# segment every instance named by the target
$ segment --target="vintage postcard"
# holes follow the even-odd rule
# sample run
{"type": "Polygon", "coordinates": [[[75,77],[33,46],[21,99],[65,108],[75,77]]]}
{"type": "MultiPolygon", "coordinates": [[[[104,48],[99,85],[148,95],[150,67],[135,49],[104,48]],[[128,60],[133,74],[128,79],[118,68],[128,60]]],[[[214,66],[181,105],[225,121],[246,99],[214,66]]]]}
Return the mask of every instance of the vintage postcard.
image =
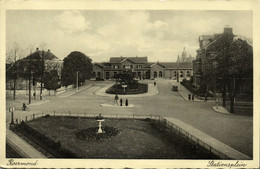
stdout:
{"type": "Polygon", "coordinates": [[[17,1],[0,1],[1,15],[1,76],[1,153],[0,167],[9,168],[145,168],[259,168],[259,91],[257,87],[259,80],[258,58],[260,41],[259,1],[176,1],[172,0],[136,1],[99,1],[87,0],[69,1],[65,0],[55,1],[15,0],[17,1]]]}

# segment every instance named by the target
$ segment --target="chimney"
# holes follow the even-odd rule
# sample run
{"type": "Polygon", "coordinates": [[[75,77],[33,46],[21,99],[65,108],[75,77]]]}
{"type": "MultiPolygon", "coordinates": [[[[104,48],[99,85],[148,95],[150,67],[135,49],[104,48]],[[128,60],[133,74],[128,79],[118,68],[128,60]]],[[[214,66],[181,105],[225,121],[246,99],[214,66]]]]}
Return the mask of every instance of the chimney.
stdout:
{"type": "Polygon", "coordinates": [[[232,28],[231,27],[227,25],[227,26],[224,27],[224,33],[231,34],[233,34],[232,28]]]}
{"type": "Polygon", "coordinates": [[[50,49],[48,49],[48,52],[50,52],[50,49]]]}

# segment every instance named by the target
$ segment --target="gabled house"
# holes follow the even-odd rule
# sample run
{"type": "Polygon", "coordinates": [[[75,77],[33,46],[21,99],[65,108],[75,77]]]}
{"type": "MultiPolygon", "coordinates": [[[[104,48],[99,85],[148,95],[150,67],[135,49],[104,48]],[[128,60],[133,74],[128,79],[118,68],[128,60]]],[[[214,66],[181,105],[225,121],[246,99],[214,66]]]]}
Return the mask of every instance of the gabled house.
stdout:
{"type": "Polygon", "coordinates": [[[101,77],[105,79],[112,79],[116,77],[116,75],[120,73],[125,70],[131,70],[137,74],[138,78],[142,79],[159,78],[171,78],[169,79],[176,78],[178,74],[181,78],[189,78],[193,73],[192,63],[190,62],[176,63],[178,62],[148,62],[148,58],[146,57],[139,57],[135,56],[137,57],[111,57],[109,62],[95,63],[94,62],[93,69],[93,77],[101,77]]]}
{"type": "Polygon", "coordinates": [[[195,86],[207,88],[207,90],[218,92],[222,90],[217,81],[221,79],[221,77],[215,77],[207,78],[213,75],[209,74],[214,71],[217,71],[221,66],[220,64],[224,65],[226,61],[221,61],[220,54],[220,52],[227,48],[226,43],[230,51],[227,58],[223,55],[222,60],[226,58],[232,60],[232,65],[228,65],[228,72],[234,71],[241,72],[240,80],[240,85],[247,84],[241,81],[243,79],[247,79],[244,81],[251,81],[251,85],[244,85],[244,88],[252,89],[252,85],[253,79],[252,81],[253,65],[253,54],[248,50],[253,50],[251,45],[250,45],[245,41],[238,38],[233,34],[232,28],[226,27],[225,26],[223,34],[205,35],[199,36],[199,44],[200,48],[197,50],[197,54],[196,58],[193,62],[194,78],[193,82],[195,86]],[[247,75],[243,73],[246,71],[248,71],[247,75]],[[240,66],[239,70],[233,70],[239,67],[240,66]]]}

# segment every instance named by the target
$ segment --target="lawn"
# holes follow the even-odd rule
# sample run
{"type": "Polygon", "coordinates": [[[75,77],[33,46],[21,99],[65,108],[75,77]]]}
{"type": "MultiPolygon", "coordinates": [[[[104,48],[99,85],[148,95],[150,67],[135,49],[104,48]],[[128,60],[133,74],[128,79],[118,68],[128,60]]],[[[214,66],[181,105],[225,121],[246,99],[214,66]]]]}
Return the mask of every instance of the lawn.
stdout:
{"type": "Polygon", "coordinates": [[[212,158],[206,153],[204,154],[199,151],[196,153],[187,151],[175,144],[171,142],[158,130],[152,126],[150,121],[131,119],[106,119],[102,124],[103,127],[108,126],[116,128],[119,130],[119,134],[113,137],[96,140],[94,139],[83,140],[76,137],[76,133],[87,128],[95,127],[99,124],[93,119],[88,118],[58,117],[51,117],[47,118],[39,118],[33,121],[28,122],[27,124],[34,129],[55,141],[61,143],[61,147],[75,153],[78,157],[83,158],[125,159],[195,159],[199,157],[208,158],[212,158]]]}

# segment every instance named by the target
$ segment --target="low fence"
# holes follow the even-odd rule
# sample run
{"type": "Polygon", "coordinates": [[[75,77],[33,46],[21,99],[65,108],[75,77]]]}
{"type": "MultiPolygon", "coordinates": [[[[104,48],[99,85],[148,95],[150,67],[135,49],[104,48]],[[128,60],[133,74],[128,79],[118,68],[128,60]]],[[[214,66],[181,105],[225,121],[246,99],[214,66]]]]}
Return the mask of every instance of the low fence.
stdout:
{"type": "Polygon", "coordinates": [[[214,148],[208,144],[204,142],[190,133],[174,124],[166,119],[162,117],[161,116],[158,120],[159,122],[164,124],[167,128],[171,130],[175,130],[178,134],[183,136],[187,138],[187,139],[204,148],[213,154],[214,154],[222,159],[231,159],[223,153],[214,148]]]}
{"type": "MultiPolygon", "coordinates": [[[[213,154],[214,154],[222,159],[230,159],[229,157],[201,140],[190,133],[174,124],[161,116],[157,115],[146,115],[134,114],[130,115],[114,114],[105,115],[101,115],[105,118],[125,119],[145,119],[149,118],[150,119],[155,120],[160,123],[165,125],[167,129],[173,130],[179,134],[185,137],[189,140],[193,142],[195,144],[200,146],[204,148],[213,154]]],[[[44,112],[36,114],[26,116],[24,120],[26,122],[42,117],[47,116],[45,115],[58,116],[77,117],[93,118],[97,117],[97,113],[90,114],[90,113],[83,112],[77,113],[68,111],[67,113],[54,111],[52,112],[44,112]]],[[[22,122],[21,121],[20,119],[17,123],[18,123],[22,122]]]]}

